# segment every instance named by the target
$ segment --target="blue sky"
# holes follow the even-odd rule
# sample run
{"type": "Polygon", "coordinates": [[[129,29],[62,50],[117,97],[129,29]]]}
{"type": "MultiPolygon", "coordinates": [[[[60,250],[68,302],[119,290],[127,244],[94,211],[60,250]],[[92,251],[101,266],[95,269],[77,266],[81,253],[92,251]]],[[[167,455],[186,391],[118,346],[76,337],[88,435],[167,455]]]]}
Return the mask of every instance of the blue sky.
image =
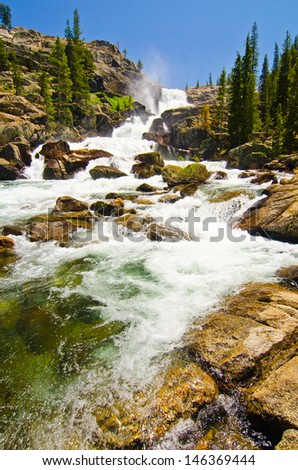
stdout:
{"type": "Polygon", "coordinates": [[[66,19],[72,19],[74,9],[78,8],[81,20],[81,26],[85,40],[103,39],[120,45],[120,50],[126,48],[128,57],[135,61],[140,58],[144,65],[144,71],[167,87],[174,88],[184,88],[186,83],[190,86],[195,85],[198,79],[204,85],[211,71],[214,82],[224,66],[229,72],[234,62],[237,50],[243,53],[245,38],[255,20],[257,22],[259,33],[260,63],[266,51],[271,60],[275,41],[281,46],[288,29],[293,38],[298,32],[298,0],[292,0],[117,0],[7,0],[2,2],[10,5],[13,17],[13,25],[35,29],[45,34],[64,36],[66,19]]]}

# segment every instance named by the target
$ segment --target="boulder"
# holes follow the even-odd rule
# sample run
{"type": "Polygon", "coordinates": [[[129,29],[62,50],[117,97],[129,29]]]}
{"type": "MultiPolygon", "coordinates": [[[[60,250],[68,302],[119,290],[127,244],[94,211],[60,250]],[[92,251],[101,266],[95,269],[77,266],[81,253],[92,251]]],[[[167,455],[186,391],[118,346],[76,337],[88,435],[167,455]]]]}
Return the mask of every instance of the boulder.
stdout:
{"type": "Polygon", "coordinates": [[[188,150],[189,149],[197,149],[206,150],[206,144],[209,143],[211,136],[206,130],[199,126],[199,122],[197,118],[191,117],[179,122],[171,127],[170,132],[170,145],[176,148],[188,150]]]}
{"type": "Polygon", "coordinates": [[[179,228],[173,227],[172,226],[169,228],[159,224],[155,223],[151,223],[148,227],[147,233],[146,235],[148,239],[152,241],[164,242],[177,242],[183,240],[190,240],[188,235],[184,231],[179,228]]]}
{"type": "Polygon", "coordinates": [[[90,209],[96,213],[97,215],[111,217],[109,216],[117,217],[121,216],[123,213],[124,201],[119,198],[114,200],[109,201],[105,200],[101,200],[97,201],[90,206],[90,209]]]}
{"type": "Polygon", "coordinates": [[[22,226],[15,226],[7,225],[3,227],[2,232],[3,235],[6,236],[10,235],[19,236],[23,234],[24,230],[22,226]]]}
{"type": "Polygon", "coordinates": [[[250,283],[238,294],[227,299],[220,311],[213,313],[206,319],[197,322],[187,337],[187,349],[214,374],[222,382],[251,386],[258,381],[265,378],[292,357],[297,349],[296,341],[298,329],[298,293],[276,284],[266,284],[250,283]]]}
{"type": "Polygon", "coordinates": [[[296,153],[297,154],[286,155],[280,156],[272,161],[264,165],[264,169],[265,168],[269,170],[278,171],[292,172],[295,171],[298,167],[298,154],[296,153]]]}
{"type": "Polygon", "coordinates": [[[228,174],[226,172],[222,171],[216,171],[213,175],[213,179],[216,180],[227,180],[228,178],[228,174]]]}
{"type": "MultiPolygon", "coordinates": [[[[169,128],[181,121],[185,121],[187,118],[192,117],[196,117],[200,114],[201,108],[193,106],[189,106],[187,107],[183,107],[172,109],[167,110],[162,113],[161,116],[162,121],[165,123],[168,128],[169,128]]],[[[153,129],[152,125],[149,131],[150,132],[157,132],[156,126],[155,125],[153,129]]],[[[164,133],[164,128],[163,131],[164,133]]]]}
{"type": "Polygon", "coordinates": [[[180,200],[181,198],[181,197],[175,194],[168,194],[164,195],[158,199],[158,202],[163,203],[172,204],[180,200]]]}
{"type": "Polygon", "coordinates": [[[102,178],[113,179],[118,178],[124,176],[128,176],[123,172],[119,170],[120,169],[110,166],[100,166],[98,165],[90,170],[89,172],[91,176],[94,180],[102,178]]]}
{"type": "Polygon", "coordinates": [[[148,193],[157,191],[159,189],[146,183],[143,183],[137,187],[136,190],[137,191],[148,193]]]}
{"type": "Polygon", "coordinates": [[[258,386],[250,393],[247,394],[248,404],[248,411],[252,416],[261,418],[264,422],[270,422],[273,427],[284,430],[288,428],[294,428],[298,429],[298,377],[297,373],[298,367],[298,356],[295,356],[272,373],[258,386]]]}
{"type": "Polygon", "coordinates": [[[14,165],[17,169],[21,170],[25,165],[22,159],[20,151],[18,147],[18,146],[13,143],[9,143],[1,149],[0,156],[0,158],[7,160],[10,164],[14,165]]]}
{"type": "Polygon", "coordinates": [[[199,184],[191,183],[193,184],[182,184],[174,186],[174,192],[179,191],[182,198],[183,197],[190,197],[194,196],[199,186],[199,184]]]}
{"type": "Polygon", "coordinates": [[[172,165],[166,165],[162,171],[162,175],[163,179],[170,187],[180,184],[199,184],[204,182],[209,178],[210,174],[205,166],[199,163],[193,163],[184,168],[172,165]]]}
{"type": "Polygon", "coordinates": [[[266,145],[253,142],[249,142],[237,147],[230,150],[228,154],[227,161],[227,168],[237,168],[241,170],[254,169],[260,169],[266,164],[270,162],[270,156],[272,152],[270,148],[266,145]]]}
{"type": "Polygon", "coordinates": [[[134,157],[134,160],[138,163],[142,163],[155,166],[164,167],[164,161],[160,153],[158,152],[149,152],[147,153],[139,154],[134,157]]]}
{"type": "Polygon", "coordinates": [[[276,275],[281,278],[282,282],[290,287],[298,287],[298,265],[295,265],[284,268],[281,268],[281,269],[277,271],[276,275]]]}
{"type": "Polygon", "coordinates": [[[58,141],[49,142],[45,144],[44,144],[40,152],[45,158],[45,160],[51,159],[56,157],[58,153],[59,156],[61,152],[64,153],[68,152],[70,149],[69,145],[66,141],[60,140],[58,141]]]}
{"type": "Polygon", "coordinates": [[[43,178],[46,180],[64,180],[69,178],[69,176],[67,172],[64,164],[61,160],[54,158],[48,160],[45,164],[43,172],[43,178]]]}
{"type": "Polygon", "coordinates": [[[256,184],[261,184],[269,182],[271,182],[275,184],[279,182],[278,181],[277,178],[273,172],[269,171],[265,171],[265,172],[258,173],[251,181],[251,183],[256,184]]]}
{"type": "Polygon", "coordinates": [[[162,170],[163,169],[159,166],[146,164],[147,163],[137,163],[132,166],[131,173],[133,173],[136,178],[142,179],[146,179],[152,177],[156,175],[160,175],[162,170]]]}
{"type": "Polygon", "coordinates": [[[18,179],[22,176],[21,175],[20,171],[16,168],[16,166],[10,163],[6,160],[2,158],[0,158],[0,180],[4,181],[7,180],[13,181],[18,179]]]}
{"type": "Polygon", "coordinates": [[[253,194],[243,189],[237,189],[235,190],[227,190],[219,193],[217,192],[215,196],[212,196],[209,200],[210,202],[215,203],[220,203],[228,201],[234,198],[239,198],[244,196],[248,196],[251,199],[255,198],[253,194]]]}
{"type": "Polygon", "coordinates": [[[9,249],[13,249],[15,245],[15,243],[13,239],[7,236],[0,236],[0,249],[3,250],[9,249]]]}
{"type": "Polygon", "coordinates": [[[27,139],[26,140],[23,136],[19,136],[14,139],[12,143],[18,147],[20,152],[22,161],[23,161],[26,166],[30,166],[32,161],[32,157],[30,151],[30,145],[27,139]]]}
{"type": "Polygon", "coordinates": [[[253,235],[260,235],[265,237],[292,243],[298,243],[298,177],[294,176],[288,184],[275,184],[268,187],[262,192],[269,197],[261,200],[246,211],[243,216],[238,225],[241,229],[246,230],[253,235]]]}
{"type": "Polygon", "coordinates": [[[53,212],[78,212],[88,210],[88,203],[81,201],[78,200],[69,196],[62,196],[57,199],[56,202],[53,212]]]}

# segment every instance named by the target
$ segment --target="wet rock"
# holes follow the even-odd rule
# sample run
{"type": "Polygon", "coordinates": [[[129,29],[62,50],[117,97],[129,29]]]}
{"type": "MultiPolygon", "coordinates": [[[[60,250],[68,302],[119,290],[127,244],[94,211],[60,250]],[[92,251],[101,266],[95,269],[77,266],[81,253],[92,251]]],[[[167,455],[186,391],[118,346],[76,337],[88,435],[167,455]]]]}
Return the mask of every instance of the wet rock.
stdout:
{"type": "Polygon", "coordinates": [[[135,177],[141,179],[145,179],[161,174],[162,168],[159,166],[155,165],[151,165],[144,163],[137,163],[132,166],[131,173],[133,173],[135,177]]]}
{"type": "Polygon", "coordinates": [[[143,164],[158,166],[163,167],[164,165],[164,161],[160,153],[158,152],[149,152],[147,153],[135,155],[134,160],[138,163],[145,163],[143,164]]]}
{"type": "Polygon", "coordinates": [[[58,241],[63,244],[68,242],[70,234],[75,231],[76,227],[69,222],[64,218],[59,219],[61,220],[47,220],[46,215],[43,220],[32,221],[28,224],[27,231],[30,242],[46,242],[52,240],[58,241]]]}
{"type": "Polygon", "coordinates": [[[146,232],[146,230],[148,226],[154,219],[153,217],[149,216],[142,216],[138,214],[124,214],[124,215],[118,218],[114,219],[114,222],[118,225],[122,226],[134,232],[146,232]]]}
{"type": "Polygon", "coordinates": [[[109,193],[105,195],[105,199],[122,199],[122,195],[121,195],[117,193],[112,192],[110,193],[109,193]]]}
{"type": "Polygon", "coordinates": [[[9,143],[1,149],[0,156],[0,158],[2,158],[6,160],[12,165],[14,165],[17,169],[21,170],[25,165],[21,157],[21,154],[19,149],[18,146],[13,143],[9,143]]]}
{"type": "Polygon", "coordinates": [[[209,178],[210,174],[205,166],[199,163],[193,163],[184,168],[172,165],[166,165],[162,171],[162,175],[163,179],[170,187],[180,184],[199,184],[204,182],[209,178]]]}
{"type": "Polygon", "coordinates": [[[181,198],[181,197],[175,194],[168,194],[164,195],[158,199],[158,202],[163,203],[172,204],[180,200],[181,198]]]}
{"type": "Polygon", "coordinates": [[[134,202],[139,205],[154,205],[154,202],[152,200],[148,199],[144,199],[140,198],[141,199],[136,199],[134,202]]]}
{"type": "Polygon", "coordinates": [[[260,201],[245,212],[239,224],[240,229],[246,230],[253,235],[260,235],[269,238],[294,243],[298,243],[298,177],[294,176],[288,184],[275,184],[270,186],[263,191],[268,197],[260,201]]]}
{"type": "Polygon", "coordinates": [[[230,190],[224,191],[210,198],[210,202],[215,203],[219,203],[228,201],[234,198],[238,198],[240,197],[247,196],[251,199],[253,199],[254,195],[243,189],[238,189],[240,190],[230,190]]]}
{"type": "Polygon", "coordinates": [[[298,356],[295,356],[272,373],[258,386],[252,392],[247,394],[248,402],[248,410],[251,415],[261,417],[262,420],[273,423],[280,429],[294,428],[298,429],[298,416],[297,412],[298,406],[298,379],[297,375],[298,365],[298,356]]]}
{"type": "Polygon", "coordinates": [[[64,163],[58,159],[49,159],[44,166],[43,177],[46,180],[62,180],[69,179],[69,176],[66,170],[64,163]]]}
{"type": "Polygon", "coordinates": [[[260,169],[266,164],[270,162],[271,148],[264,144],[260,144],[253,142],[249,142],[230,150],[228,154],[227,167],[230,168],[237,168],[241,170],[254,169],[260,169]]]}
{"type": "Polygon", "coordinates": [[[278,368],[288,359],[292,357],[297,347],[295,338],[298,330],[298,293],[276,284],[264,284],[250,283],[238,295],[229,297],[224,304],[221,311],[212,314],[205,320],[197,322],[196,326],[189,334],[187,338],[188,350],[221,380],[227,383],[231,382],[251,385],[278,368]]]}
{"type": "MultiPolygon", "coordinates": [[[[199,126],[199,118],[194,117],[190,117],[173,125],[170,130],[170,145],[176,148],[185,150],[192,149],[199,149],[205,151],[208,145],[208,144],[212,143],[213,137],[206,130],[199,126]]],[[[212,155],[208,155],[208,159],[210,159],[212,155]]]]}
{"type": "Polygon", "coordinates": [[[264,183],[271,182],[275,184],[279,182],[278,181],[277,178],[273,172],[267,171],[269,172],[262,172],[257,174],[251,181],[251,183],[256,184],[262,184],[264,183]]]}
{"type": "Polygon", "coordinates": [[[281,278],[283,283],[288,286],[291,287],[298,287],[298,265],[293,265],[295,266],[291,266],[284,268],[282,268],[278,271],[277,271],[276,275],[281,278]]]}
{"type": "Polygon", "coordinates": [[[148,228],[146,235],[148,239],[152,241],[164,242],[177,242],[183,240],[190,240],[188,235],[184,231],[179,228],[173,227],[171,226],[170,228],[156,223],[151,223],[148,228]]]}
{"type": "Polygon", "coordinates": [[[154,192],[158,190],[159,189],[146,183],[143,183],[137,187],[136,190],[136,191],[145,192],[154,192]]]}
{"type": "Polygon", "coordinates": [[[194,196],[199,186],[198,184],[184,184],[180,185],[174,186],[174,192],[179,191],[181,196],[183,197],[187,197],[187,196],[191,197],[194,196]]]}
{"type": "Polygon", "coordinates": [[[15,244],[14,240],[11,238],[7,236],[0,236],[0,250],[10,250],[14,248],[15,244]]]}
{"type": "Polygon", "coordinates": [[[57,157],[57,153],[59,155],[61,152],[64,153],[68,152],[70,149],[68,142],[62,140],[58,140],[60,141],[49,142],[43,145],[43,146],[40,152],[45,158],[45,159],[49,159],[57,157]]]}
{"type": "Polygon", "coordinates": [[[298,154],[296,153],[294,154],[281,156],[268,163],[264,165],[264,168],[275,171],[281,171],[290,172],[295,171],[298,167],[298,154]]]}
{"type": "Polygon", "coordinates": [[[161,439],[170,428],[180,419],[186,419],[196,415],[197,411],[205,405],[211,403],[217,398],[218,392],[215,382],[195,363],[186,363],[182,362],[169,366],[162,381],[158,378],[157,383],[153,384],[145,393],[139,392],[135,394],[133,398],[124,402],[119,401],[114,404],[112,413],[103,407],[96,412],[96,418],[99,429],[98,438],[100,448],[121,449],[134,449],[151,448],[157,440],[161,439]]]}
{"type": "Polygon", "coordinates": [[[0,158],[0,180],[3,181],[13,181],[18,179],[22,176],[21,175],[20,171],[14,165],[10,163],[6,160],[2,158],[0,158]]]}
{"type": "Polygon", "coordinates": [[[281,441],[276,445],[275,450],[298,450],[298,430],[296,429],[287,429],[283,434],[281,441]]]}
{"type": "Polygon", "coordinates": [[[100,166],[98,165],[89,171],[89,172],[91,176],[94,180],[102,178],[113,179],[118,178],[124,176],[128,176],[123,172],[121,171],[117,168],[110,166],[100,166]]]}
{"type": "Polygon", "coordinates": [[[26,166],[30,166],[32,161],[32,158],[30,152],[30,145],[27,139],[26,139],[22,136],[17,136],[19,137],[15,137],[14,141],[12,143],[18,147],[20,152],[22,161],[23,161],[26,166]]]}
{"type": "Polygon", "coordinates": [[[101,200],[97,201],[90,206],[90,209],[93,211],[98,215],[110,217],[110,216],[117,217],[121,216],[123,213],[124,202],[122,199],[118,198],[118,199],[108,201],[106,200],[101,200]]]}
{"type": "MultiPolygon", "coordinates": [[[[187,106],[179,108],[171,109],[165,111],[161,114],[161,118],[168,128],[176,124],[181,121],[183,121],[190,117],[198,116],[200,112],[200,108],[199,107],[191,106],[187,106]]],[[[156,132],[156,130],[151,130],[151,128],[149,132],[156,132]]]]}
{"type": "Polygon", "coordinates": [[[10,235],[19,236],[23,234],[24,230],[22,226],[18,226],[6,225],[8,226],[4,226],[2,232],[3,235],[6,236],[10,235]]]}
{"type": "Polygon", "coordinates": [[[227,180],[228,178],[228,176],[226,172],[222,171],[216,171],[213,176],[213,179],[216,180],[227,180]]]}
{"type": "Polygon", "coordinates": [[[56,202],[53,212],[78,212],[88,210],[88,203],[81,201],[78,200],[69,196],[62,196],[57,199],[56,202]]]}

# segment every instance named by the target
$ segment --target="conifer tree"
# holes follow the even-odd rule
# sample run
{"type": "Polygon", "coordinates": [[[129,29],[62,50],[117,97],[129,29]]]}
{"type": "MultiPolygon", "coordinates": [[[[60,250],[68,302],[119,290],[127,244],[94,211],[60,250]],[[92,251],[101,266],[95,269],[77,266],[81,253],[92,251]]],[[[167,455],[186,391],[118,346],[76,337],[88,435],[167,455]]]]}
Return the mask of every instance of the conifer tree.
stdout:
{"type": "Polygon", "coordinates": [[[258,30],[256,22],[253,23],[250,41],[252,50],[252,56],[253,70],[256,78],[257,75],[258,69],[258,59],[259,55],[258,48],[258,30]]]}
{"type": "Polygon", "coordinates": [[[62,123],[68,125],[72,125],[72,113],[70,109],[72,97],[72,83],[70,77],[70,72],[65,51],[65,47],[59,38],[57,38],[51,57],[53,81],[53,89],[54,91],[52,99],[55,107],[55,115],[57,120],[62,123]]]}
{"type": "Polygon", "coordinates": [[[256,129],[258,120],[258,113],[256,89],[256,81],[254,69],[254,56],[250,38],[248,34],[247,38],[245,54],[243,58],[243,79],[242,102],[241,125],[241,130],[240,135],[241,143],[244,143],[251,139],[253,133],[256,129]]]}
{"type": "Polygon", "coordinates": [[[283,46],[283,52],[280,60],[279,75],[278,73],[277,85],[276,102],[277,106],[280,102],[282,108],[282,112],[286,115],[288,103],[289,77],[291,66],[291,48],[292,44],[290,35],[288,31],[287,31],[285,40],[283,46]]]}
{"type": "Polygon", "coordinates": [[[209,73],[209,77],[208,82],[209,86],[212,86],[213,84],[212,75],[213,74],[209,73]]]}
{"type": "Polygon", "coordinates": [[[24,79],[22,73],[22,69],[18,59],[14,53],[12,53],[11,56],[11,67],[12,73],[13,83],[15,90],[15,94],[17,95],[21,95],[24,83],[24,79]]]}
{"type": "Polygon", "coordinates": [[[48,73],[44,72],[42,72],[39,78],[40,93],[43,98],[44,98],[44,102],[45,110],[47,114],[47,121],[48,123],[54,119],[55,111],[52,99],[51,87],[50,86],[50,81],[48,73]]]}
{"type": "Polygon", "coordinates": [[[137,68],[139,72],[141,72],[143,68],[143,64],[140,58],[137,63],[137,68]]]}
{"type": "Polygon", "coordinates": [[[12,26],[12,19],[11,10],[9,6],[4,4],[0,3],[0,20],[2,21],[3,25],[7,27],[10,30],[12,26]]]}
{"type": "Polygon", "coordinates": [[[227,80],[225,67],[222,71],[218,80],[218,91],[216,107],[215,112],[215,124],[219,127],[220,133],[220,143],[222,143],[222,136],[224,129],[225,131],[227,116],[227,80]]]}
{"type": "Polygon", "coordinates": [[[260,115],[263,127],[267,132],[270,127],[270,111],[271,99],[270,94],[271,82],[271,78],[269,70],[269,65],[268,58],[267,54],[265,55],[259,82],[259,89],[260,111],[260,115]]]}
{"type": "Polygon", "coordinates": [[[241,143],[241,139],[240,135],[241,131],[241,127],[242,105],[241,100],[243,88],[242,60],[242,59],[240,54],[238,51],[236,60],[230,76],[229,102],[229,106],[228,127],[230,143],[231,147],[235,147],[241,143]]]}
{"type": "Polygon", "coordinates": [[[283,150],[284,138],[284,122],[282,108],[281,103],[279,103],[277,108],[276,115],[276,123],[273,132],[272,149],[273,151],[276,156],[280,155],[281,151],[283,150]]]}
{"type": "Polygon", "coordinates": [[[297,50],[294,42],[293,53],[293,58],[294,64],[290,72],[289,77],[288,102],[286,119],[285,120],[284,146],[287,151],[293,151],[298,149],[298,48],[297,50]]]}
{"type": "Polygon", "coordinates": [[[0,37],[0,71],[5,71],[10,69],[10,68],[9,56],[5,48],[5,46],[3,41],[0,37]]]}

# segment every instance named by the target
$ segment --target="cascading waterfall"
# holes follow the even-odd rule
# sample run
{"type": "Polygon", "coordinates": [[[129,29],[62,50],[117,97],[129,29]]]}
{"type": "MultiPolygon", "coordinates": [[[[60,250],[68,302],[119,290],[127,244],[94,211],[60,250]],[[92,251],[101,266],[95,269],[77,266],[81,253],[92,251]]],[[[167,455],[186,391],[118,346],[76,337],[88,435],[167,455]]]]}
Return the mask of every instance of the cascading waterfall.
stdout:
{"type": "MultiPolygon", "coordinates": [[[[111,235],[108,243],[95,238],[90,242],[76,247],[60,248],[53,243],[30,243],[24,236],[14,237],[18,256],[13,267],[2,277],[1,318],[4,333],[1,338],[4,354],[1,373],[5,383],[2,398],[3,448],[90,448],[93,434],[99,431],[94,417],[99,407],[112,407],[116,399],[126,400],[147,385],[166,365],[172,352],[182,344],[184,334],[195,318],[206,315],[225,295],[237,291],[245,282],[271,279],[279,266],[294,264],[296,252],[292,245],[258,238],[254,239],[227,226],[227,220],[240,213],[255,201],[244,195],[222,203],[210,203],[211,194],[228,189],[247,189],[256,198],[260,198],[260,188],[238,178],[238,170],[227,170],[228,180],[213,180],[199,188],[194,198],[187,197],[172,205],[157,202],[158,196],[152,196],[153,205],[142,208],[143,214],[162,217],[164,221],[172,217],[178,218],[177,226],[188,232],[190,228],[187,219],[191,209],[197,220],[194,227],[195,240],[175,243],[153,243],[148,240],[134,243],[126,238],[119,242],[111,235]]],[[[43,159],[37,157],[39,149],[34,152],[32,166],[25,171],[29,179],[2,184],[0,188],[0,226],[19,222],[52,209],[58,196],[67,195],[92,203],[109,192],[134,192],[140,182],[129,173],[135,155],[155,149],[155,143],[142,139],[142,134],[148,130],[155,115],[145,124],[138,118],[132,118],[114,132],[111,138],[94,137],[77,144],[71,144],[71,148],[100,148],[112,153],[113,157],[90,162],[88,168],[67,181],[42,181],[43,159]],[[92,180],[88,171],[98,163],[115,165],[129,175],[115,180],[92,180]]],[[[159,111],[187,104],[185,93],[179,90],[163,90],[159,111]]],[[[159,188],[165,187],[161,177],[155,176],[145,181],[159,188]]],[[[225,168],[222,162],[206,162],[207,169],[214,171],[225,168]]],[[[188,163],[174,161],[177,166],[188,163]]]]}

